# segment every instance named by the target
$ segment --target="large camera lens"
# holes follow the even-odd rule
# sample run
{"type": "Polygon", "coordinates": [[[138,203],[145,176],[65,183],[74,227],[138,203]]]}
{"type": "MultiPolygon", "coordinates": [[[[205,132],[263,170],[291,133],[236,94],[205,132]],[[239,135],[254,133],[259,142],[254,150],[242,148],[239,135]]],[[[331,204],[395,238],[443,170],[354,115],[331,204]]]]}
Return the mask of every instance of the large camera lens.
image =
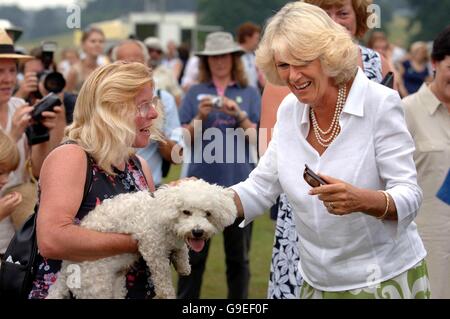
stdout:
{"type": "Polygon", "coordinates": [[[62,74],[58,72],[52,72],[47,74],[46,73],[44,80],[44,86],[47,91],[50,92],[57,94],[61,92],[62,92],[66,85],[66,82],[62,74]]]}

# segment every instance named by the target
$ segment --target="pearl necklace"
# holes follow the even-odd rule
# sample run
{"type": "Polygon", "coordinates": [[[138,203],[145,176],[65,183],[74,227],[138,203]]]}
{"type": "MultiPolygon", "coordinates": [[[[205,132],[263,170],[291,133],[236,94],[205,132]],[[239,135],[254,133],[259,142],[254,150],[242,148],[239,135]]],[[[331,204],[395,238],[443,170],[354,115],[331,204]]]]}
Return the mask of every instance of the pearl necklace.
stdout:
{"type": "Polygon", "coordinates": [[[312,108],[310,108],[310,114],[313,126],[314,134],[319,144],[323,147],[328,148],[338,135],[340,132],[339,118],[345,104],[346,98],[346,85],[341,85],[339,88],[337,101],[333,118],[330,127],[325,131],[320,128],[312,108]],[[326,136],[330,134],[331,134],[327,139],[326,136]]]}

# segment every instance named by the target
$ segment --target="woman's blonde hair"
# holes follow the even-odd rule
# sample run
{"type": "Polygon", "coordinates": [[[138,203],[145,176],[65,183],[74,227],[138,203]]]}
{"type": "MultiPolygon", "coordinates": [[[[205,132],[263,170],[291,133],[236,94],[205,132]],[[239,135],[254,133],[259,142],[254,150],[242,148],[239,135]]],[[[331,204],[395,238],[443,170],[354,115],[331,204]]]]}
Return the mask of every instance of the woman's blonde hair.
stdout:
{"type": "Polygon", "coordinates": [[[276,85],[285,85],[286,83],[279,77],[274,60],[275,53],[279,54],[283,61],[292,65],[297,65],[319,58],[323,71],[330,77],[334,79],[337,86],[348,81],[356,74],[358,64],[358,48],[346,30],[330,18],[325,11],[316,6],[297,1],[287,4],[274,16],[268,21],[259,47],[256,52],[256,63],[266,76],[268,81],[276,85]]]}
{"type": "Polygon", "coordinates": [[[430,57],[430,55],[427,43],[422,41],[417,41],[413,43],[412,43],[410,48],[410,52],[411,56],[414,56],[418,54],[419,53],[425,53],[423,57],[421,58],[423,58],[422,62],[426,62],[429,61],[430,57]]]}
{"type": "MultiPolygon", "coordinates": [[[[150,83],[153,87],[152,73],[150,69],[141,63],[134,63],[122,61],[116,62],[96,69],[84,83],[79,93],[75,107],[73,123],[65,130],[66,139],[75,141],[86,151],[93,156],[99,166],[109,174],[114,175],[113,168],[129,158],[135,151],[132,146],[135,138],[136,130],[134,119],[136,115],[137,109],[135,98],[145,85],[150,83]]],[[[152,124],[153,135],[158,135],[157,128],[152,124]]]]}
{"type": "MultiPolygon", "coordinates": [[[[240,86],[244,87],[248,87],[248,81],[245,72],[243,64],[242,65],[241,55],[234,53],[230,53],[232,56],[232,67],[231,74],[232,80],[239,84],[240,86]]],[[[201,56],[199,66],[199,82],[203,83],[212,82],[212,75],[208,63],[208,56],[201,56]]]]}
{"type": "Polygon", "coordinates": [[[20,155],[16,145],[10,137],[10,136],[1,130],[0,131],[0,169],[5,172],[8,172],[16,170],[19,164],[20,159],[20,155]]]}
{"type": "MultiPolygon", "coordinates": [[[[360,39],[364,37],[369,28],[368,21],[369,18],[372,13],[368,8],[372,3],[372,0],[351,0],[352,6],[355,12],[356,20],[356,32],[355,37],[360,39]]],[[[334,6],[343,6],[346,0],[302,0],[306,3],[318,6],[323,9],[326,10],[334,6]]]]}

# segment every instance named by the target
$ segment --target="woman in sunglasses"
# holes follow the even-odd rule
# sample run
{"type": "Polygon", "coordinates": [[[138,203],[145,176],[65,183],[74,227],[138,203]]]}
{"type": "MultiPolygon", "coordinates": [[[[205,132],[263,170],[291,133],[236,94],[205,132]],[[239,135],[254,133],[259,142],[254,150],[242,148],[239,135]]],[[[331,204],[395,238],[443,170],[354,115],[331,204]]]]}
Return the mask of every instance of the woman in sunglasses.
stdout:
{"type": "Polygon", "coordinates": [[[430,294],[425,259],[426,253],[413,221],[422,200],[422,193],[417,184],[413,158],[414,144],[407,130],[399,97],[396,92],[369,80],[358,66],[358,48],[344,28],[337,24],[319,7],[300,2],[286,4],[267,24],[257,55],[257,64],[272,84],[287,86],[292,92],[280,105],[272,141],[257,167],[246,181],[232,187],[236,194],[236,205],[247,224],[273,204],[279,194],[285,193],[292,207],[299,240],[298,247],[300,255],[299,270],[304,280],[299,298],[427,298],[430,294]],[[312,170],[323,172],[317,178],[312,170]],[[312,168],[305,171],[305,164],[312,168]]]}

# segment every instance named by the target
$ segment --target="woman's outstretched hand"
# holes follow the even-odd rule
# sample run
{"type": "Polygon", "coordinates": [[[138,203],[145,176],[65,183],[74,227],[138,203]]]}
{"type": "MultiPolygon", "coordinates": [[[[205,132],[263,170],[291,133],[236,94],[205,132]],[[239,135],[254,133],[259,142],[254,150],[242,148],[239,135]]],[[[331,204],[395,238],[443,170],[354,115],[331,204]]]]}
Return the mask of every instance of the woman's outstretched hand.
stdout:
{"type": "Polygon", "coordinates": [[[313,196],[318,195],[319,200],[323,202],[328,211],[332,214],[337,215],[346,215],[357,212],[360,212],[364,210],[363,204],[365,201],[364,190],[358,188],[341,180],[325,175],[320,174],[318,175],[330,184],[324,185],[311,189],[312,190],[308,193],[313,196]]]}

